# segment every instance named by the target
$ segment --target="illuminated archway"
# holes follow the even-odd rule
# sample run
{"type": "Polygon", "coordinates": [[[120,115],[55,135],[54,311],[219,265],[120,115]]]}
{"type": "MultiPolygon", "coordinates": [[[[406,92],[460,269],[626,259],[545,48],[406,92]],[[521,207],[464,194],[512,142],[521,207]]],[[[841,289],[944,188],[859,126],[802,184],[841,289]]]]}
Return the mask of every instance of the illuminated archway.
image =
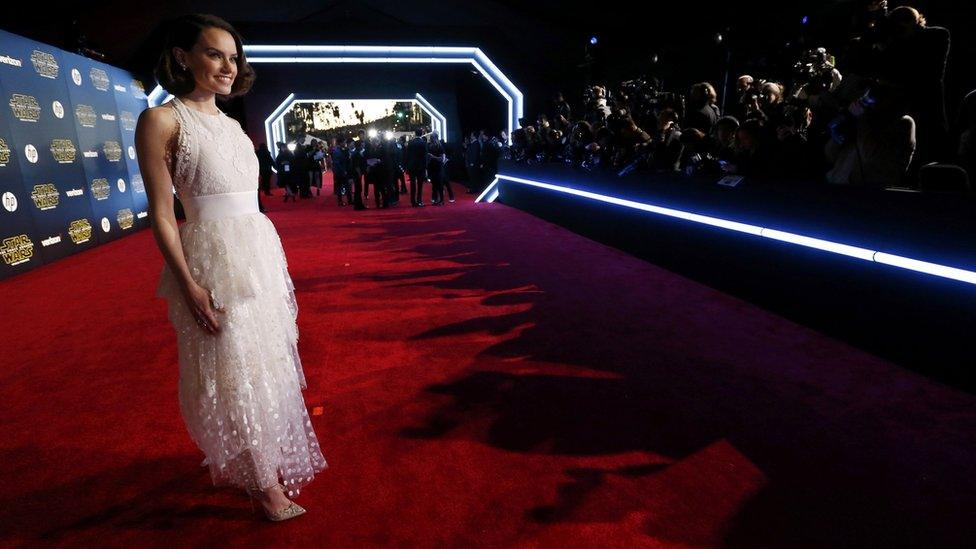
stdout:
{"type": "MultiPolygon", "coordinates": [[[[523,117],[523,94],[479,48],[468,47],[412,46],[344,46],[310,45],[245,45],[244,49],[250,63],[406,63],[429,64],[470,64],[507,100],[507,130],[510,140],[513,129],[517,127],[519,118],[523,117]]],[[[166,93],[158,84],[148,97],[150,106],[155,106],[164,102],[166,93]]]]}
{"type": "MultiPolygon", "coordinates": [[[[272,112],[264,121],[266,138],[271,145],[273,156],[277,155],[277,143],[285,141],[284,115],[290,111],[295,104],[334,101],[351,101],[368,100],[361,98],[309,98],[297,99],[293,93],[287,96],[272,112]]],[[[402,99],[394,99],[380,98],[383,100],[414,103],[431,118],[432,130],[437,132],[442,139],[447,141],[447,120],[445,116],[420,94],[418,92],[414,98],[402,99]]]]}

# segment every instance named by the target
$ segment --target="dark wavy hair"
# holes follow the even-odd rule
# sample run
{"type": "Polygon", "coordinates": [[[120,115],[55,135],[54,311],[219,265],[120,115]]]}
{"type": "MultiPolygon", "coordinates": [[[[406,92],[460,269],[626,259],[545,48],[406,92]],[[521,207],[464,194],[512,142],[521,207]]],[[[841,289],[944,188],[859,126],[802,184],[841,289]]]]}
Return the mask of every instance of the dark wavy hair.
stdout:
{"type": "Polygon", "coordinates": [[[224,100],[246,94],[251,88],[256,78],[256,73],[247,61],[243,48],[242,37],[234,27],[224,20],[216,16],[204,14],[190,14],[178,18],[169,23],[164,41],[164,47],[154,70],[154,75],[158,83],[172,95],[179,96],[192,92],[197,87],[192,73],[181,68],[172,51],[175,46],[189,52],[197,42],[203,30],[210,28],[217,28],[227,31],[233,36],[237,51],[237,74],[229,94],[217,96],[224,100]]]}

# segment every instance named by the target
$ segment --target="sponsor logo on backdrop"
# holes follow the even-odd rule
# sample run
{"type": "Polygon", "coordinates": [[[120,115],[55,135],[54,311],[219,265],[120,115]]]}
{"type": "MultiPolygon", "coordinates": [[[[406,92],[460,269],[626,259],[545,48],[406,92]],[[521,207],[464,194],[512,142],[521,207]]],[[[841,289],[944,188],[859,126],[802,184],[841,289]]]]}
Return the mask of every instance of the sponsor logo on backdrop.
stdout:
{"type": "Polygon", "coordinates": [[[114,86],[113,86],[116,91],[125,93],[127,90],[125,86],[118,84],[114,84],[114,86]]]}
{"type": "Polygon", "coordinates": [[[127,151],[128,155],[130,159],[135,159],[136,155],[135,156],[135,151],[133,146],[128,146],[127,151]]]}
{"type": "Polygon", "coordinates": [[[83,196],[83,188],[78,188],[74,189],[69,189],[65,191],[66,198],[67,197],[74,197],[83,196]]]}
{"type": "Polygon", "coordinates": [[[121,145],[116,141],[106,141],[103,145],[103,151],[107,159],[111,162],[116,162],[120,161],[122,153],[121,145]]]}
{"type": "Polygon", "coordinates": [[[107,91],[110,85],[107,73],[103,70],[95,67],[91,67],[89,75],[93,86],[100,91],[107,91]]]}
{"type": "Polygon", "coordinates": [[[70,72],[71,72],[71,78],[73,82],[76,86],[81,86],[82,82],[82,76],[80,72],[77,68],[72,68],[70,72]]]}
{"type": "Polygon", "coordinates": [[[96,200],[104,200],[109,198],[111,191],[107,178],[97,178],[92,181],[91,186],[92,195],[94,196],[96,200]]]}
{"type": "Polygon", "coordinates": [[[109,233],[111,229],[110,221],[107,217],[103,217],[101,220],[101,227],[103,231],[103,232],[109,233]]]}
{"type": "Polygon", "coordinates": [[[41,241],[43,247],[45,247],[56,244],[61,242],[61,238],[60,234],[53,236],[49,237],[41,241]]]}
{"type": "Polygon", "coordinates": [[[75,161],[77,153],[77,151],[70,139],[52,139],[50,148],[53,156],[58,163],[71,163],[75,161]]]}
{"type": "Polygon", "coordinates": [[[15,212],[18,206],[18,201],[16,195],[8,191],[9,192],[4,192],[0,200],[2,200],[3,207],[9,212],[15,212]]]}
{"type": "Polygon", "coordinates": [[[52,104],[52,109],[53,113],[58,119],[62,119],[64,116],[64,109],[63,104],[59,101],[55,100],[52,104]]]}
{"type": "Polygon", "coordinates": [[[125,192],[126,186],[126,184],[123,178],[119,178],[117,181],[117,187],[120,193],[121,192],[125,192]]]}
{"type": "Polygon", "coordinates": [[[50,183],[42,183],[34,186],[31,195],[32,201],[39,210],[47,210],[56,208],[59,203],[60,195],[58,190],[54,184],[50,183]]]}
{"type": "Polygon", "coordinates": [[[137,121],[135,117],[132,112],[122,110],[119,116],[122,126],[125,130],[132,131],[135,129],[137,121]]]}
{"type": "Polygon", "coordinates": [[[33,255],[34,244],[26,234],[23,234],[6,238],[0,241],[0,256],[2,256],[5,264],[12,266],[24,263],[30,260],[33,255]]]}
{"type": "Polygon", "coordinates": [[[130,209],[126,208],[119,211],[117,215],[117,221],[121,229],[125,230],[131,228],[134,224],[134,218],[133,213],[130,209]]]}
{"type": "Polygon", "coordinates": [[[145,211],[141,211],[137,214],[137,218],[141,219],[147,217],[148,215],[149,214],[145,211]]]}
{"type": "Polygon", "coordinates": [[[40,116],[41,108],[36,98],[26,94],[12,93],[9,103],[12,114],[16,119],[26,122],[37,122],[40,116]]]}
{"type": "Polygon", "coordinates": [[[36,71],[40,76],[53,79],[57,78],[59,71],[59,67],[55,58],[51,53],[45,52],[38,50],[33,50],[31,54],[31,61],[36,71]]]}
{"type": "Polygon", "coordinates": [[[4,138],[0,138],[0,167],[4,167],[9,163],[11,155],[11,151],[4,138]]]}
{"type": "Polygon", "coordinates": [[[116,118],[114,114],[107,113],[103,113],[102,115],[101,113],[101,118],[106,121],[115,122],[116,118]]]}
{"type": "Polygon", "coordinates": [[[75,115],[79,125],[88,128],[93,128],[96,126],[97,118],[93,107],[83,104],[78,104],[75,108],[75,115]]]}
{"type": "Polygon", "coordinates": [[[135,174],[132,178],[130,182],[134,193],[145,193],[145,189],[143,180],[141,174],[135,174]]]}
{"type": "Polygon", "coordinates": [[[86,158],[98,158],[98,152],[94,150],[87,150],[83,152],[83,157],[86,158]]]}
{"type": "Polygon", "coordinates": [[[27,160],[31,163],[37,163],[39,159],[39,155],[36,147],[32,144],[27,144],[25,147],[25,156],[27,160]]]}
{"type": "Polygon", "coordinates": [[[88,219],[84,218],[70,222],[68,230],[69,236],[74,244],[81,244],[90,240],[92,233],[92,226],[88,219]]]}
{"type": "Polygon", "coordinates": [[[22,67],[23,62],[19,59],[6,55],[0,55],[0,63],[16,67],[22,67]]]}
{"type": "Polygon", "coordinates": [[[145,88],[142,82],[137,79],[133,79],[130,84],[130,88],[134,95],[145,94],[145,88]]]}

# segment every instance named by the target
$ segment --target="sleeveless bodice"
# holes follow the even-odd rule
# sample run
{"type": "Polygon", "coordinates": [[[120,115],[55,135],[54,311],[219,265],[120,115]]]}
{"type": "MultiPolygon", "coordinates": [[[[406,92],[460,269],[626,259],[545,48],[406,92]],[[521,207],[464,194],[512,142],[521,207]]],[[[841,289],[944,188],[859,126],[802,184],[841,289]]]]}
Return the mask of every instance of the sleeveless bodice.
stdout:
{"type": "Polygon", "coordinates": [[[190,197],[256,190],[259,174],[259,162],[254,152],[252,143],[237,121],[225,114],[213,115],[197,111],[188,107],[177,98],[173,98],[172,103],[179,125],[173,180],[177,195],[181,200],[190,197]]]}

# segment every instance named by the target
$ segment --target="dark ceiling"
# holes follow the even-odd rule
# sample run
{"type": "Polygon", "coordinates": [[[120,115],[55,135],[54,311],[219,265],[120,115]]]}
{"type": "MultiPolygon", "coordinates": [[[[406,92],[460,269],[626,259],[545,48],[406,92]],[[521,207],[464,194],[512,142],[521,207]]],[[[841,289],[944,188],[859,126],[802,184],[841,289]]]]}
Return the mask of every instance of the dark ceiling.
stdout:
{"type": "MultiPolygon", "coordinates": [[[[689,2],[579,2],[492,0],[292,0],[270,4],[265,0],[146,2],[133,9],[133,2],[113,1],[69,4],[6,13],[0,28],[73,51],[80,32],[91,48],[104,54],[106,61],[148,77],[160,49],[160,23],[183,13],[198,12],[216,14],[233,23],[249,43],[397,44],[412,45],[474,45],[482,48],[524,91],[531,104],[559,87],[576,96],[587,76],[582,65],[587,39],[594,34],[600,39],[590,77],[611,80],[654,72],[672,86],[683,89],[690,81],[722,79],[726,46],[732,46],[738,60],[757,59],[771,67],[789,62],[803,35],[814,45],[836,46],[845,39],[851,6],[862,0],[836,0],[689,2]],[[800,25],[802,15],[810,15],[810,25],[800,25]],[[725,42],[716,45],[715,34],[721,32],[725,42]],[[649,61],[655,54],[660,62],[652,67],[649,61]]],[[[953,58],[949,73],[959,90],[976,83],[967,64],[957,60],[972,58],[974,40],[965,34],[973,19],[974,3],[951,0],[922,0],[913,3],[927,13],[930,22],[953,29],[953,58]]]]}

